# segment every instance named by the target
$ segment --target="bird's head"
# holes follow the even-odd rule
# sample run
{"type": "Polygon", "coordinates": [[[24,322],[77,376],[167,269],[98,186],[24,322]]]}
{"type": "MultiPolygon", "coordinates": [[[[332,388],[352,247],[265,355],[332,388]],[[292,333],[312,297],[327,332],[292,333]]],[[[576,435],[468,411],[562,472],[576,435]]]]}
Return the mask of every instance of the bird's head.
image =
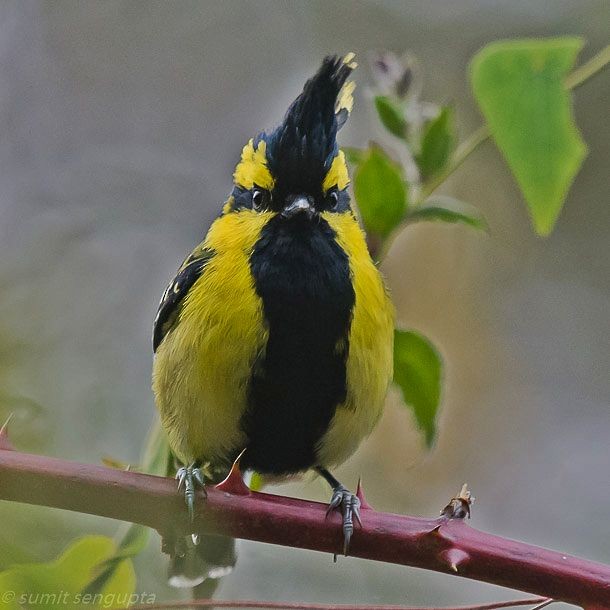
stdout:
{"type": "Polygon", "coordinates": [[[234,174],[235,187],[224,212],[246,210],[272,213],[288,220],[294,218],[313,219],[323,212],[343,213],[351,209],[347,189],[349,178],[345,159],[337,144],[336,135],[351,111],[354,83],[346,81],[356,65],[352,53],[344,57],[329,56],[324,59],[318,72],[306,83],[302,92],[290,106],[281,124],[273,131],[260,134],[245,146],[234,174]]]}

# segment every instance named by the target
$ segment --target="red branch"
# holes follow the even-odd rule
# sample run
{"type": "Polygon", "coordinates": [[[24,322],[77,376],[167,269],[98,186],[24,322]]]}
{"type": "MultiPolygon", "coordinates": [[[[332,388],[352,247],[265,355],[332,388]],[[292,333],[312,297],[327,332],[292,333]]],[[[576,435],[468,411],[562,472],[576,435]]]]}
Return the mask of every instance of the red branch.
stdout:
{"type": "MultiPolygon", "coordinates": [[[[485,533],[469,527],[462,519],[425,519],[378,512],[369,507],[362,496],[362,527],[355,530],[349,554],[358,557],[422,568],[482,581],[599,610],[610,610],[610,566],[601,564],[485,533]]],[[[183,498],[177,494],[175,480],[10,451],[0,433],[0,499],[22,502],[76,511],[145,525],[157,530],[168,540],[190,530],[183,498]]],[[[222,484],[207,490],[207,500],[198,492],[196,526],[201,533],[223,534],[257,541],[330,553],[340,553],[342,537],[338,514],[325,518],[326,505],[319,503],[249,491],[237,472],[222,484]]]]}

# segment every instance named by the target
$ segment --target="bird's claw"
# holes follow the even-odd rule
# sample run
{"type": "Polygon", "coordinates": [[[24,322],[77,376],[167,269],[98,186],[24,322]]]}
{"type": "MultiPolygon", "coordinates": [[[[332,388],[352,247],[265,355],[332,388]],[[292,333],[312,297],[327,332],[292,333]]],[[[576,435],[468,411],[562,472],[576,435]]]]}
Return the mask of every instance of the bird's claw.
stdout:
{"type": "MultiPolygon", "coordinates": [[[[184,487],[184,495],[189,515],[190,521],[194,522],[194,515],[195,495],[197,486],[201,487],[205,493],[205,480],[202,472],[200,468],[194,464],[179,468],[175,477],[178,482],[178,490],[181,491],[184,487]]],[[[197,543],[194,536],[193,540],[196,545],[197,543]]]]}
{"type": "Polygon", "coordinates": [[[361,528],[362,526],[360,511],[361,502],[358,497],[344,487],[340,486],[333,490],[333,494],[329,503],[326,513],[327,517],[333,510],[340,510],[342,517],[343,543],[343,554],[347,557],[351,540],[354,530],[354,521],[356,521],[361,528]]]}

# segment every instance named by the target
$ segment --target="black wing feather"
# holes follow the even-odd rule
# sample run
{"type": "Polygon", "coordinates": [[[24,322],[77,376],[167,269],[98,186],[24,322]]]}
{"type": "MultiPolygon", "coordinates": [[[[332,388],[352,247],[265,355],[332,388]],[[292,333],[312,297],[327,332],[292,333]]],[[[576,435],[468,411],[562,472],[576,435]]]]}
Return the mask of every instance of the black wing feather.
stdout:
{"type": "Polygon", "coordinates": [[[201,275],[214,254],[213,250],[199,246],[185,259],[174,278],[167,287],[161,299],[153,327],[153,352],[155,352],[167,334],[174,326],[178,318],[183,300],[190,289],[201,275]]]}

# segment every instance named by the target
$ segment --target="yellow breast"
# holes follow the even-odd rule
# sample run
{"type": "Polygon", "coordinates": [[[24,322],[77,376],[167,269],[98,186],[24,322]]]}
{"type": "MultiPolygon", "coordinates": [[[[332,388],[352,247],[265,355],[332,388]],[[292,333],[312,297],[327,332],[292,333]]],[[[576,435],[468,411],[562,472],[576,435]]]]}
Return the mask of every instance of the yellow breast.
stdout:
{"type": "Polygon", "coordinates": [[[371,260],[363,232],[354,218],[349,214],[338,214],[324,213],[324,217],[336,233],[338,242],[348,255],[355,294],[355,302],[349,340],[349,353],[347,363],[347,395],[345,403],[338,408],[327,432],[320,443],[317,453],[321,464],[328,467],[342,463],[356,450],[362,439],[370,434],[381,416],[386,394],[393,375],[393,345],[394,311],[380,273],[371,260]]]}
{"type": "Polygon", "coordinates": [[[153,388],[163,423],[168,433],[171,447],[181,460],[187,462],[197,459],[216,461],[244,443],[239,421],[246,407],[246,392],[254,361],[266,345],[267,335],[263,321],[262,302],[255,292],[249,265],[249,256],[262,228],[268,219],[268,215],[245,210],[222,216],[213,223],[203,245],[216,251],[204,272],[188,293],[176,327],[166,337],[157,350],[153,370],[153,388]]]}

